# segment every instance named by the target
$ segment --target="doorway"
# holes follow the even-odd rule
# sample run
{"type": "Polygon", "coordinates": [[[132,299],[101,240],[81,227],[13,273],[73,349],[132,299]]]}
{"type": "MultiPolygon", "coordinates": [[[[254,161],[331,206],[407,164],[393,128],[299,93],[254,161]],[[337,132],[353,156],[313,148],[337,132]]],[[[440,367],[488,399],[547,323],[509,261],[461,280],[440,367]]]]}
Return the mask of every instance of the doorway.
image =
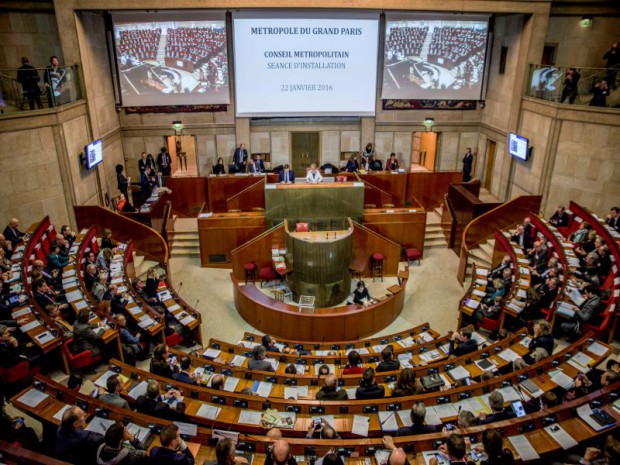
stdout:
{"type": "Polygon", "coordinates": [[[546,43],[543,48],[543,52],[541,60],[541,65],[545,65],[550,66],[555,65],[555,62],[558,44],[554,44],[546,43]]]}
{"type": "Polygon", "coordinates": [[[496,142],[491,140],[487,140],[487,161],[484,182],[484,187],[487,191],[491,191],[492,178],[493,174],[495,157],[496,153],[496,142]]]}
{"type": "Polygon", "coordinates": [[[435,170],[435,166],[437,147],[437,133],[433,132],[413,132],[412,151],[412,170],[433,171],[435,170]]]}
{"type": "Polygon", "coordinates": [[[295,173],[296,177],[304,177],[305,179],[307,168],[313,163],[317,163],[317,166],[320,166],[319,140],[319,132],[295,132],[291,134],[291,168],[295,173]]]}
{"type": "Polygon", "coordinates": [[[171,177],[185,177],[189,176],[194,177],[198,175],[197,168],[196,149],[195,136],[187,135],[183,135],[181,136],[167,136],[167,142],[168,150],[172,158],[171,173],[171,177]]]}

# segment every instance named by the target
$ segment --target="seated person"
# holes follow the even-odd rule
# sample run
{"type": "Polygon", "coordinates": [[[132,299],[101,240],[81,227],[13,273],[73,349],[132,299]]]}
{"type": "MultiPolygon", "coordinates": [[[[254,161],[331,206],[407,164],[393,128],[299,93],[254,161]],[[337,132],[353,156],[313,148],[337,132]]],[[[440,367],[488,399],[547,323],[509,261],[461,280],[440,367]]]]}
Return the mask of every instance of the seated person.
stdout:
{"type": "Polygon", "coordinates": [[[568,226],[569,216],[564,206],[560,204],[557,209],[551,217],[549,223],[557,227],[564,227],[568,226]]]}
{"type": "Polygon", "coordinates": [[[387,435],[383,436],[382,440],[384,448],[390,451],[387,461],[386,465],[410,465],[406,454],[402,448],[397,448],[392,437],[387,435]]]}
{"type": "Polygon", "coordinates": [[[17,245],[22,239],[25,235],[25,233],[19,230],[19,220],[16,218],[12,218],[4,230],[3,235],[7,242],[11,244],[10,250],[14,250],[17,245]]]}
{"type": "Polygon", "coordinates": [[[102,301],[104,296],[107,291],[107,287],[108,273],[103,271],[98,274],[97,279],[93,286],[92,291],[93,296],[100,302],[102,301]]]}
{"type": "Polygon", "coordinates": [[[386,165],[386,170],[391,171],[397,171],[399,168],[398,160],[396,158],[396,153],[392,152],[389,159],[387,160],[386,165]]]}
{"type": "Polygon", "coordinates": [[[265,360],[266,356],[266,350],[262,345],[258,345],[253,348],[252,354],[253,358],[248,361],[248,369],[252,370],[256,370],[273,372],[275,371],[271,363],[265,360]]]}
{"type": "Polygon", "coordinates": [[[422,385],[416,380],[415,373],[411,368],[404,368],[401,372],[395,386],[392,391],[392,397],[398,397],[415,395],[421,393],[423,389],[422,385]]]}
{"type": "Polygon", "coordinates": [[[355,155],[352,155],[347,162],[345,169],[346,172],[357,172],[359,169],[359,164],[357,160],[355,155]]]}
{"type": "Polygon", "coordinates": [[[163,427],[160,434],[160,440],[161,446],[156,446],[152,448],[149,454],[150,459],[149,463],[152,465],[194,465],[195,461],[193,454],[185,442],[181,437],[179,431],[179,427],[175,424],[170,424],[163,427]]]}
{"type": "Polygon", "coordinates": [[[310,184],[316,184],[322,182],[323,179],[315,163],[312,163],[310,169],[307,173],[306,178],[306,182],[310,184]]]}
{"type": "Polygon", "coordinates": [[[591,226],[586,222],[584,221],[580,223],[579,228],[568,237],[569,241],[575,244],[579,244],[587,238],[591,230],[591,226]]]}
{"type": "Polygon", "coordinates": [[[351,350],[348,355],[348,364],[344,367],[343,371],[343,375],[355,374],[359,374],[364,373],[365,369],[363,365],[361,365],[361,358],[359,352],[355,350],[351,350]]]}
{"type": "Polygon", "coordinates": [[[247,465],[248,462],[246,458],[241,456],[236,456],[236,443],[232,439],[228,438],[220,438],[216,444],[215,453],[217,461],[217,465],[247,465]]]}
{"type": "Polygon", "coordinates": [[[27,361],[34,365],[40,358],[40,354],[36,352],[36,350],[32,343],[26,344],[20,343],[13,334],[17,327],[8,327],[4,324],[0,324],[0,367],[7,369],[15,366],[25,361],[27,361]]]}
{"type": "Polygon", "coordinates": [[[128,328],[125,315],[118,313],[120,314],[115,315],[116,324],[120,334],[122,348],[124,356],[125,362],[131,365],[134,365],[138,357],[145,354],[148,350],[148,341],[143,348],[141,341],[142,334],[139,332],[134,333],[133,331],[128,328]]]}
{"type": "Polygon", "coordinates": [[[118,421],[108,428],[105,434],[104,443],[97,449],[97,464],[116,465],[145,464],[148,459],[148,453],[137,437],[133,435],[124,424],[118,421]]]}
{"type": "Polygon", "coordinates": [[[566,396],[567,399],[572,399],[576,397],[580,397],[608,386],[620,380],[620,372],[609,370],[592,369],[588,374],[579,373],[574,380],[575,385],[574,389],[568,392],[566,396]],[[574,396],[570,394],[574,391],[574,396]]]}
{"type": "MultiPolygon", "coordinates": [[[[451,434],[444,445],[439,446],[438,450],[443,454],[448,456],[449,463],[455,465],[460,464],[473,465],[474,462],[466,459],[467,454],[469,454],[471,445],[469,441],[466,442],[462,436],[455,434],[451,434]]],[[[429,460],[429,465],[438,465],[440,461],[435,457],[431,457],[429,460]]]]}
{"type": "Polygon", "coordinates": [[[103,231],[100,246],[101,249],[114,249],[115,245],[112,239],[112,230],[106,227],[103,231]]]}
{"type": "Polygon", "coordinates": [[[119,199],[117,204],[117,208],[118,212],[135,212],[136,210],[131,203],[127,202],[129,201],[125,198],[124,194],[120,194],[119,199]]]}
{"type": "Polygon", "coordinates": [[[172,378],[175,371],[173,367],[177,357],[171,358],[167,345],[163,343],[158,345],[154,348],[150,365],[150,369],[151,373],[168,378],[172,378]]]}
{"type": "Polygon", "coordinates": [[[61,281],[62,277],[62,270],[58,269],[54,269],[46,270],[44,264],[42,260],[36,260],[33,264],[33,271],[36,270],[40,272],[42,278],[47,282],[48,286],[60,288],[61,281]]]}
{"type": "Polygon", "coordinates": [[[90,308],[87,307],[80,310],[73,326],[73,350],[76,354],[90,349],[92,357],[99,355],[103,346],[103,341],[100,332],[94,331],[101,326],[89,324],[90,316],[90,308]]]}
{"type": "Polygon", "coordinates": [[[612,207],[610,210],[609,214],[607,215],[605,220],[606,224],[613,228],[615,230],[619,232],[620,232],[620,208],[618,207],[612,207]]]}
{"type": "Polygon", "coordinates": [[[501,310],[502,296],[496,296],[494,299],[492,304],[488,305],[484,303],[480,304],[478,308],[474,311],[474,320],[480,322],[487,318],[494,320],[498,320],[501,314],[501,310]]]}
{"type": "Polygon", "coordinates": [[[372,298],[370,296],[368,290],[365,285],[365,282],[360,280],[357,284],[356,288],[353,294],[353,302],[356,304],[367,306],[372,298]]]}
{"type": "Polygon", "coordinates": [[[124,384],[120,376],[121,375],[111,375],[106,381],[106,393],[100,395],[98,398],[100,401],[122,408],[126,409],[130,409],[128,402],[120,396],[124,391],[124,384]]]}
{"type": "Polygon", "coordinates": [[[558,294],[560,282],[558,278],[553,277],[547,279],[545,283],[535,288],[528,288],[527,293],[526,305],[524,306],[523,310],[519,315],[519,319],[524,322],[528,322],[534,319],[538,319],[542,317],[541,309],[547,309],[551,308],[558,294]]]}
{"type": "Polygon", "coordinates": [[[551,333],[551,326],[549,322],[543,319],[536,321],[533,325],[533,335],[528,346],[529,352],[523,356],[524,361],[529,365],[536,363],[532,355],[537,348],[542,348],[549,354],[553,354],[554,344],[554,339],[551,333]]]}
{"type": "Polygon", "coordinates": [[[279,353],[280,349],[276,346],[276,342],[277,342],[275,338],[267,334],[265,334],[262,338],[261,342],[266,351],[279,353]]]}
{"type": "Polygon", "coordinates": [[[279,177],[278,182],[280,183],[287,184],[294,183],[295,181],[295,175],[293,171],[290,168],[288,164],[283,165],[283,170],[279,172],[279,177]]]}
{"type": "Polygon", "coordinates": [[[332,374],[328,374],[325,378],[324,384],[321,388],[316,394],[316,400],[344,400],[348,399],[347,392],[343,389],[338,389],[338,381],[336,375],[332,374]]]}
{"type": "Polygon", "coordinates": [[[525,252],[529,251],[532,247],[533,241],[532,237],[528,234],[526,232],[523,225],[519,225],[517,228],[517,232],[511,236],[511,241],[519,245],[523,250],[525,252]]]}
{"type": "Polygon", "coordinates": [[[426,425],[425,422],[426,409],[423,402],[417,402],[413,404],[410,413],[410,417],[412,422],[412,426],[404,426],[399,428],[395,436],[405,436],[421,434],[428,434],[437,432],[437,428],[433,425],[426,425]]]}
{"type": "Polygon", "coordinates": [[[319,433],[319,438],[328,440],[341,439],[333,426],[326,420],[322,418],[317,422],[311,422],[306,435],[306,439],[312,439],[314,435],[318,430],[319,433]]]}
{"type": "Polygon", "coordinates": [[[95,263],[86,265],[86,271],[84,275],[84,282],[86,289],[90,292],[92,292],[94,285],[97,280],[97,268],[95,263]]]}
{"type": "Polygon", "coordinates": [[[42,308],[46,308],[47,305],[52,304],[58,304],[61,311],[65,310],[69,306],[65,303],[60,303],[65,299],[58,295],[59,294],[48,287],[47,283],[42,279],[34,281],[34,289],[33,295],[38,305],[42,308]]]}
{"type": "Polygon", "coordinates": [[[174,380],[185,383],[194,385],[198,384],[196,378],[200,377],[198,373],[190,374],[189,370],[191,367],[191,358],[186,356],[181,359],[180,366],[180,371],[172,376],[174,380]]]}
{"type": "Polygon", "coordinates": [[[73,257],[69,258],[62,255],[60,251],[60,243],[56,242],[53,244],[47,259],[47,266],[49,270],[54,271],[60,272],[66,266],[70,263],[73,263],[73,257]]]}
{"type": "Polygon", "coordinates": [[[579,336],[582,332],[582,325],[598,315],[601,305],[600,298],[592,285],[587,285],[583,290],[583,295],[586,300],[578,307],[573,305],[574,316],[566,322],[561,323],[559,335],[562,336],[568,336],[572,338],[579,336]]]}
{"type": "Polygon", "coordinates": [[[171,406],[175,401],[178,402],[181,397],[181,393],[175,389],[170,389],[163,395],[161,395],[159,382],[153,380],[148,380],[146,394],[139,396],[136,402],[136,410],[141,413],[173,421],[182,420],[185,418],[184,414],[171,406]]]}
{"type": "Polygon", "coordinates": [[[96,260],[97,268],[102,272],[109,272],[109,268],[111,263],[112,255],[112,249],[105,248],[100,250],[96,260]]]}
{"type": "Polygon", "coordinates": [[[512,264],[512,258],[508,255],[504,255],[501,262],[488,274],[487,280],[491,283],[496,279],[503,279],[503,273],[502,273],[505,268],[510,268],[512,264]]]}
{"type": "Polygon", "coordinates": [[[283,439],[277,439],[273,444],[270,451],[265,460],[264,465],[298,465],[295,459],[292,455],[290,451],[290,445],[283,439]]]}
{"type": "Polygon", "coordinates": [[[471,353],[478,349],[478,344],[472,337],[473,332],[471,328],[466,327],[461,329],[461,331],[455,331],[450,338],[449,349],[449,355],[457,357],[471,353]]]}
{"type": "Polygon", "coordinates": [[[478,446],[475,446],[475,450],[479,453],[485,453],[488,457],[486,461],[482,462],[486,465],[514,465],[515,459],[511,450],[503,447],[503,439],[502,435],[493,429],[485,429],[482,434],[482,447],[478,446]]]}
{"type": "Polygon", "coordinates": [[[110,311],[113,315],[126,313],[126,306],[128,303],[128,299],[129,295],[127,292],[123,295],[118,294],[118,286],[115,284],[109,284],[107,290],[103,296],[102,301],[110,301],[110,311]]]}
{"type": "Polygon", "coordinates": [[[360,387],[357,388],[356,393],[356,399],[361,400],[378,399],[383,398],[385,394],[384,390],[384,386],[377,384],[375,377],[375,369],[368,367],[364,372],[362,378],[360,387]]]}
{"type": "Polygon", "coordinates": [[[369,158],[368,169],[371,171],[381,171],[383,170],[382,161],[378,159],[373,155],[369,158]]]}
{"type": "Polygon", "coordinates": [[[97,432],[86,431],[86,414],[80,407],[72,406],[63,413],[61,423],[57,430],[56,437],[55,458],[75,464],[91,463],[95,463],[95,454],[99,446],[104,440],[104,436],[97,432]]]}
{"type": "Polygon", "coordinates": [[[394,358],[393,346],[389,345],[382,350],[382,361],[378,365],[376,369],[376,373],[382,372],[400,370],[400,364],[399,360],[394,358]]]}
{"type": "Polygon", "coordinates": [[[504,408],[504,397],[497,389],[489,395],[489,403],[492,413],[488,415],[484,412],[481,412],[479,418],[480,419],[479,424],[486,424],[510,419],[515,417],[515,414],[512,410],[504,408]]]}
{"type": "Polygon", "coordinates": [[[5,410],[5,406],[6,402],[4,393],[0,390],[0,437],[5,441],[33,451],[39,451],[40,447],[38,436],[32,427],[25,425],[23,417],[10,417],[5,410]]]}
{"type": "Polygon", "coordinates": [[[215,390],[224,390],[225,380],[224,376],[220,375],[215,375],[211,380],[211,388],[215,390]]]}
{"type": "Polygon", "coordinates": [[[215,165],[213,165],[212,172],[213,174],[218,175],[222,175],[226,174],[225,165],[224,167],[223,159],[220,157],[215,165]]]}
{"type": "Polygon", "coordinates": [[[61,228],[60,232],[63,236],[69,243],[69,245],[72,245],[75,240],[77,236],[77,234],[73,231],[71,229],[68,225],[63,225],[61,228]]]}
{"type": "Polygon", "coordinates": [[[549,251],[547,246],[542,240],[538,240],[534,242],[533,248],[530,252],[527,257],[530,263],[531,269],[536,271],[538,274],[542,274],[546,270],[547,266],[549,251]]]}

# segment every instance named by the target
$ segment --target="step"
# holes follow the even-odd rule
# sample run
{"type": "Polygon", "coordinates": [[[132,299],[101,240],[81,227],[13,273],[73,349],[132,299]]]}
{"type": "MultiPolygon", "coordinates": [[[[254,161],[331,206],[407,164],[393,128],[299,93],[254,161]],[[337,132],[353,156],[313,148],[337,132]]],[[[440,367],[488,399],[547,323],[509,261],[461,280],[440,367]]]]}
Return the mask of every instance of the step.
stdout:
{"type": "Polygon", "coordinates": [[[479,249],[483,250],[485,253],[491,257],[492,257],[493,252],[494,248],[494,244],[492,244],[488,242],[480,244],[479,249]]]}
{"type": "Polygon", "coordinates": [[[192,237],[198,237],[198,231],[196,230],[174,230],[176,231],[171,231],[171,236],[175,238],[192,237]]]}
{"type": "Polygon", "coordinates": [[[426,222],[427,226],[430,225],[441,224],[441,215],[434,211],[428,211],[427,214],[426,222]]]}
{"type": "Polygon", "coordinates": [[[200,246],[199,239],[198,237],[186,237],[188,238],[183,237],[181,238],[175,237],[172,243],[172,247],[173,249],[178,246],[193,246],[198,247],[200,246]]]}
{"type": "Polygon", "coordinates": [[[176,240],[173,244],[172,249],[173,251],[192,250],[198,250],[199,252],[200,248],[199,243],[196,241],[191,241],[178,243],[176,240]]]}
{"type": "Polygon", "coordinates": [[[181,257],[200,257],[200,252],[198,249],[197,251],[192,249],[193,250],[174,250],[170,253],[172,258],[181,257]]]}

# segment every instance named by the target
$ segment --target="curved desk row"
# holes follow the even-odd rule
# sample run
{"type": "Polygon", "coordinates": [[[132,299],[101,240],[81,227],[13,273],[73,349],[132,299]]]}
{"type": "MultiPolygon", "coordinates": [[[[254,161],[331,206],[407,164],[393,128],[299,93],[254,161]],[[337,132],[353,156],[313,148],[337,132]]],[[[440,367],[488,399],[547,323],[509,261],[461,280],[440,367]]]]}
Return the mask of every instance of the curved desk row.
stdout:
{"type": "Polygon", "coordinates": [[[266,295],[253,284],[244,285],[231,274],[235,305],[242,318],[251,325],[261,331],[283,339],[293,339],[301,341],[331,341],[354,340],[366,337],[383,329],[395,320],[403,308],[407,279],[402,279],[400,287],[396,285],[389,288],[393,293],[377,303],[366,307],[351,305],[333,308],[315,308],[312,313],[301,313],[298,307],[277,301],[266,295]]]}

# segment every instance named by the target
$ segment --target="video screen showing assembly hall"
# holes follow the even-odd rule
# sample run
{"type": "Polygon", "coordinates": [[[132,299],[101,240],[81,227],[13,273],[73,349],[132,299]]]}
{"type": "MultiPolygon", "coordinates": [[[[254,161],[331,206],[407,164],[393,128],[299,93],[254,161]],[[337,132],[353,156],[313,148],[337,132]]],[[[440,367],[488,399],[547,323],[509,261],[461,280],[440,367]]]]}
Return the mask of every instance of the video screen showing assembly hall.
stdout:
{"type": "Polygon", "coordinates": [[[620,374],[618,309],[620,305],[620,6],[615,0],[526,0],[417,2],[248,0],[214,2],[143,0],[127,2],[27,0],[0,3],[0,463],[28,465],[566,465],[620,465],[620,374]]]}

